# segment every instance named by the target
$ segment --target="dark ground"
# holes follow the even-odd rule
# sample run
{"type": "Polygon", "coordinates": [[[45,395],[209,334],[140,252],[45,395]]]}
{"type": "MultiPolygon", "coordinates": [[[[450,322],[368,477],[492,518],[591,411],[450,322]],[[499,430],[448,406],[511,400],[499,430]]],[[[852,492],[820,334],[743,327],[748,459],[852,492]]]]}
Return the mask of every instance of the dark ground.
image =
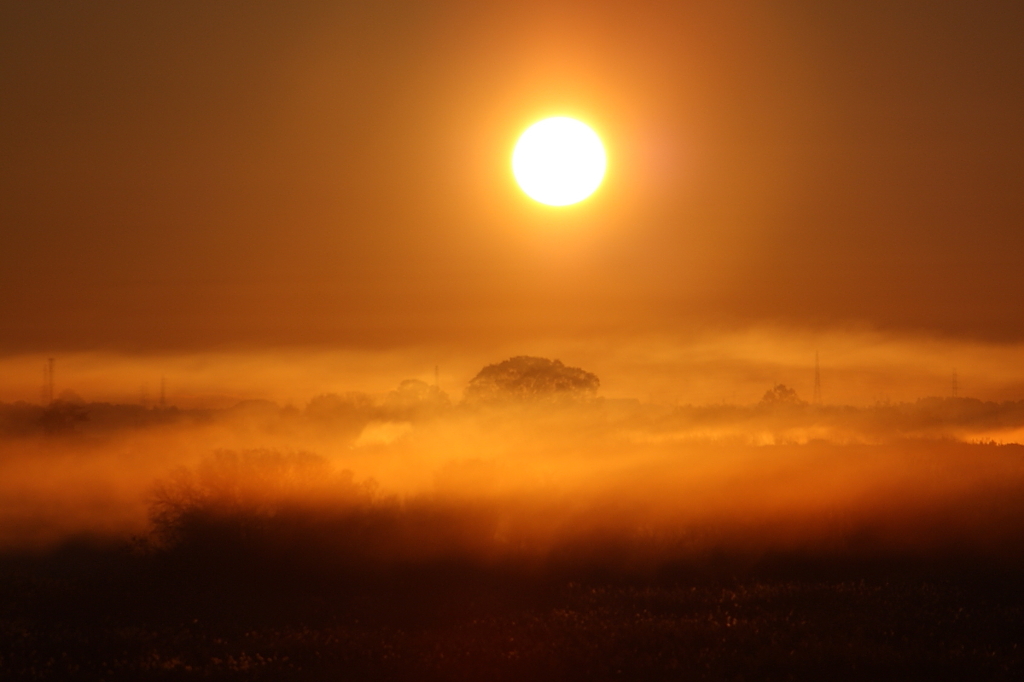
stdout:
{"type": "Polygon", "coordinates": [[[484,567],[455,561],[368,571],[314,570],[301,572],[246,570],[239,565],[212,569],[171,553],[69,547],[45,557],[6,557],[0,567],[0,680],[278,679],[299,680],[662,680],[1024,680],[1024,583],[1017,572],[964,562],[903,562],[874,560],[853,565],[782,558],[741,567],[722,558],[664,568],[652,574],[616,575],[577,566],[533,568],[484,567]]]}

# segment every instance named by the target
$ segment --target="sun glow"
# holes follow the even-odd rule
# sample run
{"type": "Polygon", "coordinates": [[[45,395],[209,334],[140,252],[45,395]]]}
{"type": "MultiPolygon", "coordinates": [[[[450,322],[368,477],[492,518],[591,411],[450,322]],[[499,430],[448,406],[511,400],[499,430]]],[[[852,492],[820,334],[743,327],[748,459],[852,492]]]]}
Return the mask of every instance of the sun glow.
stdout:
{"type": "Polygon", "coordinates": [[[577,203],[591,195],[602,182],[606,168],[606,155],[600,139],[592,129],[578,120],[565,117],[553,117],[541,121],[528,128],[519,139],[512,156],[512,169],[517,182],[524,192],[534,200],[550,206],[564,206],[577,203]]]}

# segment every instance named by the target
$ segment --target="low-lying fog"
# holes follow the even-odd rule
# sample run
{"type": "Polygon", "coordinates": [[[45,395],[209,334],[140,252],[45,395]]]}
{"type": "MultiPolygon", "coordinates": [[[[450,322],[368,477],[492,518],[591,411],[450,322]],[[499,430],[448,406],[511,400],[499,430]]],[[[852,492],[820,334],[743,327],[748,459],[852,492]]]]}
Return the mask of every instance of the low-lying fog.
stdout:
{"type": "Polygon", "coordinates": [[[316,546],[318,554],[379,563],[458,557],[481,561],[543,561],[571,555],[624,565],[649,566],[721,550],[751,557],[776,551],[847,555],[889,553],[927,557],[954,554],[1018,561],[1024,543],[1024,402],[986,402],[969,398],[934,398],[856,408],[811,404],[786,385],[768,386],[756,405],[675,406],[600,397],[597,378],[584,370],[530,358],[517,358],[482,370],[457,400],[427,382],[409,379],[384,396],[350,393],[321,395],[299,407],[254,400],[225,409],[185,409],[60,400],[47,407],[25,403],[0,403],[0,546],[5,552],[46,550],[67,541],[143,539],[151,547],[226,541],[227,536],[261,537],[267,551],[300,557],[297,545],[316,546]]]}

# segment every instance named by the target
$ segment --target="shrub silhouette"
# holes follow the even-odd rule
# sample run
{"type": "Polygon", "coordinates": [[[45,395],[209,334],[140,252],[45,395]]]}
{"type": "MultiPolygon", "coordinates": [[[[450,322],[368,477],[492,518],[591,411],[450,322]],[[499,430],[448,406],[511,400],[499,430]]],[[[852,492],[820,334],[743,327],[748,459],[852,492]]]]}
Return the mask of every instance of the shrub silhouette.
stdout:
{"type": "Polygon", "coordinates": [[[374,498],[373,483],[356,484],[350,471],[334,472],[324,458],[308,453],[283,453],[271,450],[254,450],[239,452],[220,450],[193,470],[180,469],[168,480],[156,485],[151,498],[150,516],[157,539],[165,546],[216,543],[223,540],[228,527],[233,527],[229,534],[249,535],[258,528],[266,529],[276,519],[299,511],[314,510],[318,512],[327,505],[348,509],[364,507],[374,498]]]}
{"type": "Polygon", "coordinates": [[[156,549],[169,558],[180,560],[194,572],[252,578],[346,570],[371,571],[380,566],[480,556],[495,535],[496,511],[485,505],[452,504],[433,498],[404,501],[378,493],[375,481],[356,482],[350,470],[335,470],[327,460],[309,453],[286,453],[270,450],[241,451],[220,451],[193,469],[182,469],[154,489],[149,509],[156,549]]]}

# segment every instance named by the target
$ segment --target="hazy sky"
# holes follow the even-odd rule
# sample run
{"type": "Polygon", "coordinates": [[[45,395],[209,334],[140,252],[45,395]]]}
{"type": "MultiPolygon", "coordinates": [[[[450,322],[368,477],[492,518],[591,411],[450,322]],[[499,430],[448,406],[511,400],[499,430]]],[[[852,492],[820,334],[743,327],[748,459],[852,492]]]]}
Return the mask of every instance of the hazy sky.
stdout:
{"type": "Polygon", "coordinates": [[[371,347],[411,343],[457,343],[542,334],[648,333],[769,323],[812,328],[857,323],[871,328],[999,340],[1024,341],[1024,5],[1018,2],[515,2],[57,2],[0,0],[0,353],[58,350],[196,350],[309,343],[371,347]],[[514,185],[508,161],[516,137],[529,123],[553,113],[577,116],[591,124],[607,143],[610,170],[600,193],[577,207],[553,210],[530,202],[514,185]]]}

